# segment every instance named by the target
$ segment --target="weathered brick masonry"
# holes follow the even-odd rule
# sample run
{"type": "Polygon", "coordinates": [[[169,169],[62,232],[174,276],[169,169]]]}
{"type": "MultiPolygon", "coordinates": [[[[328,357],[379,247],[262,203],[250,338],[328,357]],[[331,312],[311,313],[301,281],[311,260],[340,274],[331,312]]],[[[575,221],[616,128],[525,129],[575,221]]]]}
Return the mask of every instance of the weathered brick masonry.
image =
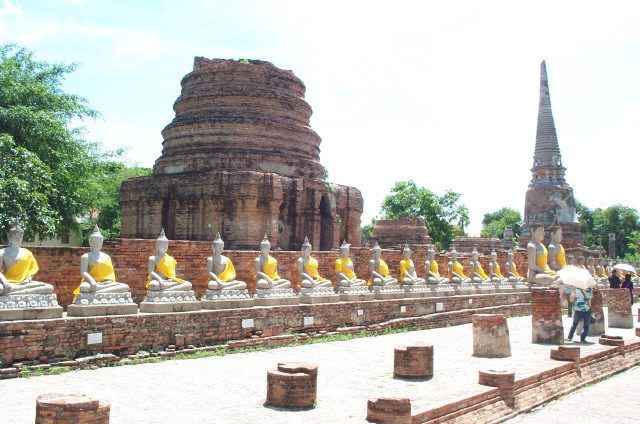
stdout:
{"type": "Polygon", "coordinates": [[[111,353],[122,356],[150,349],[160,350],[177,343],[176,338],[180,334],[180,344],[203,346],[221,344],[236,340],[254,341],[247,338],[247,332],[261,330],[268,335],[283,331],[292,332],[334,330],[343,327],[359,326],[373,332],[399,328],[432,328],[469,323],[474,313],[501,313],[509,315],[524,315],[530,313],[529,293],[515,293],[416,299],[402,299],[394,300],[247,308],[243,309],[157,314],[142,314],[113,317],[79,317],[47,320],[0,322],[0,360],[4,365],[27,360],[38,360],[42,362],[58,362],[98,353],[111,353]],[[88,344],[87,335],[101,332],[102,343],[88,344]],[[243,328],[243,320],[253,320],[253,328],[243,328]],[[313,325],[304,326],[304,317],[313,317],[313,325]],[[436,303],[442,303],[444,313],[436,313],[436,303]],[[469,299],[474,299],[471,309],[469,299]]]}
{"type": "MultiPolygon", "coordinates": [[[[36,279],[54,285],[60,304],[66,308],[72,301],[72,292],[78,285],[80,280],[79,269],[81,255],[87,252],[88,248],[34,246],[29,248],[34,254],[40,266],[36,279]]],[[[146,290],[148,258],[155,253],[155,240],[145,239],[114,239],[105,241],[103,251],[112,257],[117,279],[129,285],[135,301],[139,303],[143,300],[146,290]]],[[[193,283],[196,294],[200,299],[206,288],[206,258],[212,254],[212,246],[210,242],[196,241],[170,241],[169,252],[178,262],[176,271],[178,276],[193,283]]],[[[237,279],[247,282],[249,291],[253,293],[255,285],[254,259],[259,256],[259,251],[224,251],[231,258],[237,272],[237,279]]],[[[300,256],[300,251],[273,251],[272,255],[278,260],[278,271],[279,275],[298,284],[296,261],[300,256]]],[[[350,252],[357,275],[366,279],[370,276],[368,262],[372,256],[371,249],[351,247],[350,252]]],[[[334,262],[339,256],[338,251],[323,251],[312,253],[319,263],[319,272],[321,276],[334,280],[334,262]]],[[[397,276],[402,253],[399,249],[383,250],[382,256],[389,266],[392,275],[397,276]]],[[[413,258],[418,276],[426,273],[424,262],[427,256],[426,245],[423,249],[415,248],[413,258]]],[[[526,271],[527,264],[526,251],[516,251],[514,259],[521,273],[526,271]]],[[[446,275],[448,256],[437,254],[436,259],[442,274],[446,275]]],[[[498,262],[502,265],[506,260],[506,251],[499,251],[498,262]]],[[[489,267],[489,257],[479,257],[485,270],[489,267]]],[[[464,255],[459,255],[463,264],[467,265],[464,255]]]]}

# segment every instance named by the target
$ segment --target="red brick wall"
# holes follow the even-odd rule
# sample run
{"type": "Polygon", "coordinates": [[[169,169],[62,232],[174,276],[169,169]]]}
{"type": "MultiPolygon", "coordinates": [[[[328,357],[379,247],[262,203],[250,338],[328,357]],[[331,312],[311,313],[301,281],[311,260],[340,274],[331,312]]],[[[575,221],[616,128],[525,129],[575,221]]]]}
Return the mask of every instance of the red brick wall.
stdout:
{"type": "Polygon", "coordinates": [[[369,330],[403,328],[433,328],[470,322],[474,313],[529,314],[529,293],[515,293],[416,299],[357,302],[343,302],[327,304],[257,307],[233,310],[215,310],[194,312],[67,318],[35,321],[0,321],[0,360],[5,364],[27,360],[39,360],[45,362],[53,362],[70,359],[99,352],[123,355],[149,349],[160,350],[175,342],[175,334],[184,335],[184,344],[201,346],[221,344],[231,340],[245,339],[249,330],[268,330],[278,326],[291,333],[309,330],[334,330],[342,326],[370,326],[369,330]],[[87,345],[87,334],[102,332],[102,344],[87,345]],[[242,319],[254,319],[253,329],[242,328],[242,319]],[[435,306],[438,301],[444,303],[444,313],[435,313],[435,306]],[[303,318],[309,316],[314,318],[313,326],[304,326],[303,318]],[[471,309],[468,302],[474,298],[471,309]],[[357,310],[362,310],[362,315],[358,315],[357,310]],[[401,312],[401,306],[405,306],[405,311],[401,312]]]}
{"type": "MultiPolygon", "coordinates": [[[[80,281],[79,268],[81,255],[88,252],[89,248],[57,247],[38,247],[29,247],[36,257],[40,270],[35,279],[54,285],[61,305],[66,307],[73,299],[72,293],[80,281]]],[[[135,301],[141,302],[146,292],[148,258],[155,253],[155,240],[143,239],[116,239],[105,241],[103,251],[112,257],[117,279],[129,285],[135,301]]],[[[210,242],[193,241],[171,241],[168,253],[178,261],[176,272],[179,277],[192,282],[198,298],[203,294],[206,288],[206,258],[212,254],[212,246],[210,242]]],[[[259,255],[259,251],[226,251],[225,254],[231,258],[238,274],[237,278],[248,283],[249,292],[253,292],[255,286],[254,259],[259,255]]],[[[300,256],[300,251],[272,251],[272,255],[278,260],[278,273],[282,277],[298,284],[296,261],[300,256]]],[[[350,253],[357,276],[368,280],[369,274],[368,262],[372,256],[371,249],[351,247],[350,253]]],[[[334,281],[334,262],[339,256],[339,251],[324,251],[311,253],[319,261],[319,274],[334,281]]],[[[392,275],[397,276],[399,264],[403,253],[399,250],[383,250],[382,257],[388,264],[392,275]]],[[[418,275],[425,275],[426,245],[424,249],[415,249],[413,257],[418,275]]],[[[526,251],[516,251],[514,258],[520,274],[525,276],[527,267],[526,251]]],[[[448,256],[439,254],[435,256],[441,273],[446,275],[448,256]]],[[[498,262],[503,270],[506,259],[506,251],[500,251],[498,255],[498,262]]],[[[459,254],[459,260],[466,267],[470,259],[470,254],[459,254]]],[[[489,258],[480,256],[480,261],[487,273],[489,268],[489,258]]]]}

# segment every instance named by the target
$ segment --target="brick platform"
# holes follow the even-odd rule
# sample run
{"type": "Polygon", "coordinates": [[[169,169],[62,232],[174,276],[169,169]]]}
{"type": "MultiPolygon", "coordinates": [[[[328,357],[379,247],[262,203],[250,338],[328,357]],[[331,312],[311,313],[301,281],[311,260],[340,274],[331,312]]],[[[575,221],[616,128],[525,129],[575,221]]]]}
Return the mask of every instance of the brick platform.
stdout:
{"type": "Polygon", "coordinates": [[[402,346],[394,348],[394,377],[416,379],[425,379],[433,376],[433,345],[425,343],[418,343],[411,346],[402,346]]]}
{"type": "Polygon", "coordinates": [[[608,326],[615,328],[633,328],[634,326],[633,322],[632,307],[629,291],[628,289],[610,289],[607,294],[608,312],[608,326]]]}
{"type": "Polygon", "coordinates": [[[317,365],[307,363],[295,362],[279,363],[277,369],[268,371],[267,376],[267,397],[265,405],[268,406],[294,410],[306,410],[315,408],[317,396],[317,377],[318,369],[317,365]]]}
{"type": "Polygon", "coordinates": [[[480,314],[472,316],[473,330],[473,355],[481,357],[500,358],[511,356],[511,350],[509,332],[506,317],[501,314],[480,314]]]}
{"type": "Polygon", "coordinates": [[[411,407],[410,399],[404,398],[378,398],[378,399],[367,401],[367,421],[377,423],[409,424],[412,422],[411,407]]]}
{"type": "Polygon", "coordinates": [[[579,363],[580,357],[580,347],[570,346],[560,346],[556,349],[551,349],[550,354],[550,359],[561,361],[570,361],[579,363]]]}
{"type": "Polygon", "coordinates": [[[564,345],[564,331],[561,318],[562,315],[559,288],[537,287],[532,287],[531,292],[532,328],[532,343],[555,344],[564,345]]]}
{"type": "Polygon", "coordinates": [[[110,403],[105,400],[94,400],[82,394],[63,395],[50,393],[39,396],[36,401],[36,415],[35,424],[108,424],[110,421],[110,403]]]}

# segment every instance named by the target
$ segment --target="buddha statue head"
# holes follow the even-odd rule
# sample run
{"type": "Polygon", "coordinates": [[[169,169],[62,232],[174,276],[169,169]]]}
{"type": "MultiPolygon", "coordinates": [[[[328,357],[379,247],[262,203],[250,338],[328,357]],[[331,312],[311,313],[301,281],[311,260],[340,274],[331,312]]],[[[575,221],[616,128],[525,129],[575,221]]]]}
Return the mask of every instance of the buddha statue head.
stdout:
{"type": "Polygon", "coordinates": [[[472,257],[473,261],[477,261],[479,256],[479,254],[477,250],[478,249],[474,247],[473,251],[472,252],[472,257]]]}
{"type": "Polygon", "coordinates": [[[261,253],[266,254],[267,254],[270,252],[271,244],[268,239],[268,238],[267,234],[265,234],[263,239],[260,244],[260,249],[261,253]]]}
{"type": "Polygon", "coordinates": [[[156,242],[156,245],[157,253],[162,255],[166,253],[168,249],[169,241],[165,234],[163,227],[156,242]]]}
{"type": "Polygon", "coordinates": [[[374,258],[379,258],[381,255],[381,250],[382,250],[377,241],[376,241],[372,249],[373,254],[374,258]]]}
{"type": "Polygon", "coordinates": [[[403,250],[403,255],[404,259],[410,259],[412,254],[412,252],[407,243],[405,243],[403,250]]]}
{"type": "Polygon", "coordinates": [[[312,248],[312,246],[309,241],[307,236],[306,238],[306,235],[303,243],[302,246],[302,255],[305,257],[309,256],[312,248]]]}
{"type": "Polygon", "coordinates": [[[450,252],[451,261],[454,262],[457,260],[458,253],[455,248],[452,248],[452,250],[450,252]]]}
{"type": "Polygon", "coordinates": [[[341,258],[348,258],[349,256],[349,252],[350,244],[346,243],[346,240],[343,240],[343,242],[340,248],[340,254],[341,258]]]}
{"type": "Polygon", "coordinates": [[[428,261],[431,262],[435,259],[435,251],[433,247],[433,245],[429,245],[427,252],[428,261]]]}
{"type": "Polygon", "coordinates": [[[90,246],[93,251],[100,251],[101,247],[102,247],[104,238],[103,237],[97,225],[96,224],[92,233],[89,238],[89,242],[90,246]]]}
{"type": "Polygon", "coordinates": [[[491,262],[493,262],[495,263],[497,259],[497,252],[496,254],[495,250],[492,250],[490,254],[491,262]]]}
{"type": "Polygon", "coordinates": [[[508,260],[508,262],[513,262],[514,256],[514,254],[512,250],[509,250],[507,254],[508,260]]]}
{"type": "Polygon", "coordinates": [[[555,224],[549,228],[550,236],[550,237],[553,242],[560,243],[562,239],[562,228],[557,224],[555,224]]]}
{"type": "Polygon", "coordinates": [[[531,240],[537,242],[541,242],[544,238],[544,225],[539,221],[533,221],[531,224],[530,228],[531,234],[531,240]]]}
{"type": "Polygon", "coordinates": [[[221,254],[224,249],[224,242],[221,238],[220,233],[218,232],[215,239],[212,245],[214,255],[215,254],[221,254]]]}
{"type": "Polygon", "coordinates": [[[13,226],[9,229],[8,234],[8,240],[10,245],[15,246],[19,246],[23,239],[24,231],[20,225],[19,220],[16,218],[13,226]]]}

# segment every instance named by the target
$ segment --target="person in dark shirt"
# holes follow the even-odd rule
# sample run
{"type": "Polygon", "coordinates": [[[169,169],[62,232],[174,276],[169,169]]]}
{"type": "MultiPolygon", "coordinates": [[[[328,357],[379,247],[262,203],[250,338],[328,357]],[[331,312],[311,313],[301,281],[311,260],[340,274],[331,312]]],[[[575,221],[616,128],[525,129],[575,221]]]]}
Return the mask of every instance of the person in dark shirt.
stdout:
{"type": "Polygon", "coordinates": [[[631,279],[631,275],[632,274],[628,273],[625,275],[625,279],[622,284],[621,288],[629,290],[631,299],[631,303],[633,304],[633,283],[631,279]]]}
{"type": "Polygon", "coordinates": [[[608,279],[608,280],[610,284],[610,288],[615,289],[613,288],[618,289],[620,288],[622,283],[617,270],[614,270],[611,275],[608,279]]]}

